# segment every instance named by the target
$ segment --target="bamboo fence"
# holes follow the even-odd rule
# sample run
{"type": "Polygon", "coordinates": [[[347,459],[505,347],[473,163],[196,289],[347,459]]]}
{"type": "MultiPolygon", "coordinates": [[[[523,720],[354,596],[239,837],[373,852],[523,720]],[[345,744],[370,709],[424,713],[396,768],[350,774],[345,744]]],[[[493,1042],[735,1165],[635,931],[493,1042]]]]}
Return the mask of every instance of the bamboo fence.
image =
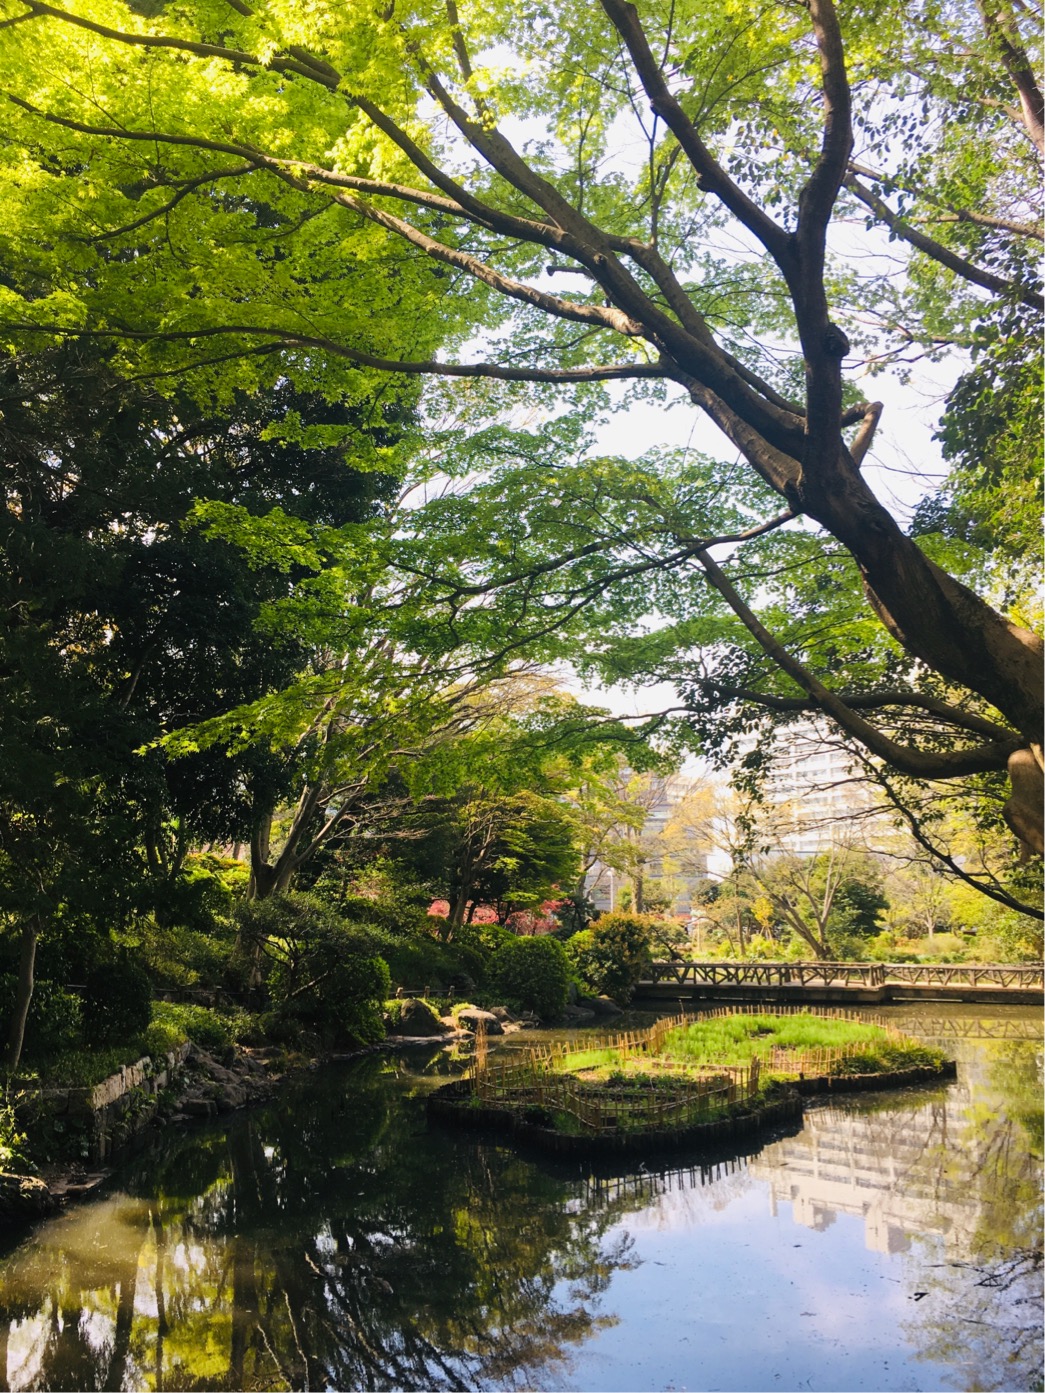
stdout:
{"type": "MultiPolygon", "coordinates": [[[[796,1050],[773,1048],[766,1056],[754,1056],[748,1065],[703,1065],[700,1072],[676,1077],[670,1098],[659,1097],[657,1087],[636,1086],[625,1092],[626,1086],[593,1094],[569,1072],[571,1065],[592,1054],[616,1054],[623,1072],[630,1059],[659,1054],[670,1032],[697,1022],[693,1015],[682,1014],[662,1019],[645,1029],[589,1037],[581,1044],[573,1041],[533,1046],[520,1057],[490,1056],[485,1029],[479,1030],[470,1077],[475,1097],[485,1105],[535,1108],[569,1114],[585,1129],[598,1131],[623,1128],[674,1129],[701,1120],[731,1104],[748,1100],[758,1094],[762,1072],[812,1078],[834,1074],[843,1060],[866,1051],[866,1044],[796,1050]]],[[[763,1007],[723,1007],[701,1012],[699,1020],[724,1016],[767,1014],[763,1007]]],[[[836,1019],[867,1020],[856,1012],[837,1010],[815,1014],[836,1019]]],[[[802,1007],[778,1007],[769,1015],[806,1014],[802,1007]]],[[[874,1022],[894,1039],[904,1040],[903,1034],[891,1026],[874,1022]]]]}

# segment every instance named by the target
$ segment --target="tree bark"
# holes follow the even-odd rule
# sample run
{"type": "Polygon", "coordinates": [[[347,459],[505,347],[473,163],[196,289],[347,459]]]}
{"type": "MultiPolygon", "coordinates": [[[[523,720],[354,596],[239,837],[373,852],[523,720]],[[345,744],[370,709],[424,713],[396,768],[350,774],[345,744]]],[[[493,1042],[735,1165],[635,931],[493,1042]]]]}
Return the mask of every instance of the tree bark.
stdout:
{"type": "Polygon", "coordinates": [[[15,998],[5,1060],[6,1069],[12,1073],[19,1065],[23,1047],[27,1019],[34,988],[35,958],[40,929],[39,919],[34,916],[23,925],[21,939],[15,998]]]}

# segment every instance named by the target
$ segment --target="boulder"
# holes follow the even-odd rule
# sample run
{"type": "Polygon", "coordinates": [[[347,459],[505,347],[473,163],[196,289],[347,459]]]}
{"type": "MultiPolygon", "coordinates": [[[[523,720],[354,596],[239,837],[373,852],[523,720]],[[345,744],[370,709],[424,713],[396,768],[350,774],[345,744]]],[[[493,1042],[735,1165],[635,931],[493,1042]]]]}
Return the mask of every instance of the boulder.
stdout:
{"type": "Polygon", "coordinates": [[[497,1019],[503,1023],[513,1020],[513,1017],[506,1007],[498,1005],[490,1007],[490,1011],[497,1019]]]}
{"type": "Polygon", "coordinates": [[[214,1117],[217,1113],[217,1105],[214,1099],[197,1096],[190,1096],[183,1099],[180,1106],[182,1111],[192,1117],[214,1117]]]}
{"type": "Polygon", "coordinates": [[[567,1025],[577,1025],[589,1023],[596,1019],[596,1011],[579,1006],[567,1005],[564,1009],[562,1018],[567,1025]]]}
{"type": "Polygon", "coordinates": [[[579,1004],[597,1015],[606,1016],[612,1016],[622,1014],[622,1008],[608,996],[600,996],[592,998],[588,997],[580,999],[579,1004]]]}
{"type": "Polygon", "coordinates": [[[493,1012],[470,1007],[457,1013],[457,1019],[460,1026],[473,1033],[478,1033],[481,1022],[488,1036],[499,1036],[504,1034],[504,1030],[501,1020],[493,1012]]]}
{"type": "Polygon", "coordinates": [[[14,1228],[49,1214],[58,1206],[47,1185],[40,1178],[12,1173],[0,1172],[0,1230],[14,1228]]]}
{"type": "Polygon", "coordinates": [[[436,1014],[428,1003],[420,999],[408,998],[400,1002],[400,1013],[398,1021],[389,1028],[389,1034],[414,1037],[437,1036],[446,1033],[448,1028],[436,1014]]]}

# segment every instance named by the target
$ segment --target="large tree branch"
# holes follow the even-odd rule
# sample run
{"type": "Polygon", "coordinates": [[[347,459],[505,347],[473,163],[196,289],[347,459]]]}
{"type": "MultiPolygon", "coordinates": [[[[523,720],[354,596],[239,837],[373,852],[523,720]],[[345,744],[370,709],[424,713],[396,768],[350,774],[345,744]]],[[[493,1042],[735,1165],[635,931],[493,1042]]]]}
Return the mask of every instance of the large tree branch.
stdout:
{"type": "Polygon", "coordinates": [[[221,336],[263,337],[277,340],[266,351],[303,347],[317,348],[360,365],[381,371],[412,376],[441,376],[490,379],[515,382],[554,383],[583,382],[674,377],[670,368],[659,364],[635,363],[568,369],[515,368],[493,363],[447,364],[433,360],[400,360],[386,359],[348,346],[325,336],[298,332],[290,329],[256,325],[207,326],[182,330],[141,330],[123,327],[103,330],[71,326],[9,323],[7,327],[13,331],[67,338],[95,338],[163,342],[188,342],[221,336]]]}
{"type": "Polygon", "coordinates": [[[977,0],[985,31],[1000,57],[1003,65],[1018,94],[1024,128],[1039,152],[1045,154],[1045,101],[1019,36],[1011,9],[1003,15],[1004,0],[977,0]]]}
{"type": "MultiPolygon", "coordinates": [[[[949,726],[973,732],[1001,745],[1017,749],[1023,747],[1023,740],[1018,732],[956,707],[928,694],[893,689],[871,693],[838,693],[838,698],[852,711],[895,710],[921,710],[935,716],[949,726]]],[[[694,679],[695,686],[731,700],[749,701],[770,710],[785,712],[806,712],[822,710],[820,703],[811,697],[785,697],[760,691],[754,688],[725,683],[713,678],[694,679]]]]}
{"type": "Polygon", "coordinates": [[[473,121],[451,95],[415,45],[412,51],[420,66],[429,94],[443,109],[463,136],[517,191],[544,211],[566,234],[562,246],[585,267],[611,300],[643,327],[643,335],[728,403],[779,449],[795,449],[801,438],[801,425],[789,409],[782,409],[760,391],[752,392],[748,377],[717,345],[692,307],[681,321],[664,312],[613,253],[620,249],[636,258],[637,243],[627,239],[611,239],[562,196],[557,188],[528,165],[500,130],[481,121],[473,121]]]}
{"type": "Polygon", "coordinates": [[[912,194],[931,206],[939,208],[955,221],[989,228],[1039,240],[1045,240],[1041,226],[995,216],[969,209],[957,207],[939,198],[930,191],[850,159],[848,168],[851,174],[871,180],[891,190],[899,190],[912,194]]]}
{"type": "Polygon", "coordinates": [[[789,257],[790,238],[786,232],[741,190],[717,161],[665,81],[660,65],[651,50],[634,5],[625,0],[600,0],[604,11],[629,52],[640,81],[655,114],[663,120],[676,139],[696,173],[699,187],[715,195],[781,266],[789,257]]]}
{"type": "Polygon", "coordinates": [[[788,675],[814,702],[816,706],[875,755],[901,772],[920,778],[950,778],[1005,769],[1008,756],[1024,742],[1017,736],[1011,743],[991,742],[974,749],[948,752],[928,752],[912,749],[891,739],[865,720],[843,700],[828,689],[771,634],[747,605],[720,568],[706,551],[697,553],[708,579],[779,669],[788,675]]]}
{"type": "Polygon", "coordinates": [[[820,156],[799,197],[799,214],[796,237],[800,250],[803,273],[821,280],[826,232],[851,153],[853,144],[851,98],[845,64],[844,46],[833,0],[807,0],[820,63],[824,122],[820,156]]]}
{"type": "MultiPolygon", "coordinates": [[[[362,182],[304,162],[279,159],[243,145],[168,132],[128,130],[85,123],[39,110],[21,98],[8,94],[15,104],[36,116],[63,127],[106,138],[184,146],[243,157],[303,191],[311,191],[311,179],[336,188],[333,201],[407,241],[433,259],[464,271],[498,292],[565,319],[605,327],[629,337],[644,337],[659,346],[668,342],[670,355],[686,359],[694,370],[689,376],[714,384],[705,390],[709,400],[728,400],[731,417],[752,421],[747,433],[752,439],[765,437],[776,451],[796,450],[803,434],[800,420],[790,404],[722,350],[705,334],[701,340],[664,315],[619,264],[611,252],[594,254],[578,246],[575,235],[516,218],[510,223],[484,205],[486,226],[499,221],[500,227],[599,266],[604,274],[612,261],[630,285],[626,301],[641,317],[633,317],[612,305],[585,305],[548,294],[501,274],[477,257],[437,241],[408,222],[344,191],[362,182]]],[[[383,185],[376,191],[457,215],[454,203],[399,186],[383,185]]],[[[504,380],[533,381],[607,380],[587,376],[507,375],[491,367],[483,372],[476,368],[451,375],[498,376],[504,380]]],[[[658,371],[632,374],[669,377],[676,376],[665,360],[658,371]]],[[[613,239],[632,254],[637,245],[629,239],[613,239]]],[[[388,363],[374,358],[369,365],[388,367],[388,363]]],[[[473,217],[462,206],[460,216],[473,217]]],[[[423,371],[405,366],[402,371],[423,371]]],[[[445,375],[450,370],[432,367],[445,375]]]]}
{"type": "Polygon", "coordinates": [[[888,226],[895,235],[967,281],[997,294],[1012,295],[1023,303],[1039,308],[1045,307],[1045,297],[1025,286],[987,271],[919,231],[893,212],[885,202],[852,174],[845,179],[846,188],[888,226]]]}
{"type": "MultiPolygon", "coordinates": [[[[531,305],[559,318],[610,328],[627,337],[649,337],[642,324],[611,306],[585,305],[545,293],[496,271],[476,256],[441,243],[406,221],[357,197],[340,186],[331,196],[334,202],[402,238],[435,260],[463,271],[506,297],[531,305]]],[[[39,111],[19,98],[11,97],[15,104],[58,125],[94,135],[117,139],[195,145],[201,148],[245,155],[257,165],[266,167],[277,177],[305,192],[311,191],[310,180],[300,167],[296,174],[287,168],[287,163],[241,146],[162,134],[91,125],[39,111]]],[[[323,183],[334,183],[334,179],[325,179],[323,183]]]]}

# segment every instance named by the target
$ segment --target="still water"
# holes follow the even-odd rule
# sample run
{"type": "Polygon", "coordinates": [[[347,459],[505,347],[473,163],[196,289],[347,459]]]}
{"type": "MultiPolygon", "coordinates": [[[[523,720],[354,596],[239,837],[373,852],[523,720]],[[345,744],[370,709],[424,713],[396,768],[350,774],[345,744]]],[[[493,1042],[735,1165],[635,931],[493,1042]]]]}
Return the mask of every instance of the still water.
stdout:
{"type": "Polygon", "coordinates": [[[287,1085],[273,1104],[209,1129],[167,1136],[115,1176],[104,1196],[47,1224],[0,1262],[0,1371],[9,1389],[298,1389],[781,1390],[1041,1389],[1042,1029],[1037,1011],[944,1006],[890,1014],[910,1031],[945,1044],[960,1061],[956,1084],[868,1096],[810,1110],[801,1131],[768,1139],[749,1156],[651,1158],[644,1169],[613,1173],[553,1166],[475,1137],[425,1126],[424,1095],[446,1075],[446,1055],[398,1055],[328,1068],[287,1085]]]}

